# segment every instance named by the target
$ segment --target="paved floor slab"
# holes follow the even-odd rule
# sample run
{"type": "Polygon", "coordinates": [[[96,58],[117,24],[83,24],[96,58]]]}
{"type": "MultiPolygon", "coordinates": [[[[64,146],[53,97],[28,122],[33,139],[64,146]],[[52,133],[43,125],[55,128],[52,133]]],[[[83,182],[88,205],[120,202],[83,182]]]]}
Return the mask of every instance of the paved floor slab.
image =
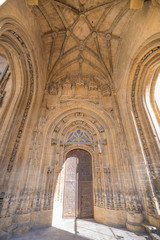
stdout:
{"type": "Polygon", "coordinates": [[[97,223],[92,220],[78,220],[74,221],[74,219],[66,219],[61,222],[61,224],[58,224],[53,227],[37,229],[33,229],[28,232],[28,233],[21,235],[17,236],[13,236],[10,240],[113,240],[117,239],[122,240],[144,240],[149,239],[148,235],[147,234],[141,235],[124,230],[106,226],[102,224],[97,223]]]}

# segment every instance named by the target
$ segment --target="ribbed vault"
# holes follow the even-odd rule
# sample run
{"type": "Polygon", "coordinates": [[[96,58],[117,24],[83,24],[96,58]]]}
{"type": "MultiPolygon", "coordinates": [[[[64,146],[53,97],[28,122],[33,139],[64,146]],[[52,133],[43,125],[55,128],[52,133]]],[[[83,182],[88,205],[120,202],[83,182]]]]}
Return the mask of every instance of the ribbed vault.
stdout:
{"type": "Polygon", "coordinates": [[[51,0],[47,1],[40,0],[38,6],[32,6],[32,10],[36,16],[40,25],[41,32],[43,40],[45,46],[47,66],[48,66],[48,81],[54,81],[63,75],[70,75],[74,74],[99,76],[104,82],[109,83],[111,88],[114,88],[114,83],[112,78],[115,65],[116,53],[121,40],[121,36],[126,20],[130,17],[131,13],[129,10],[129,1],[123,0],[124,1],[116,0],[108,1],[104,0],[98,1],[83,1],[79,0],[73,1],[70,0],[66,1],[51,0]]]}

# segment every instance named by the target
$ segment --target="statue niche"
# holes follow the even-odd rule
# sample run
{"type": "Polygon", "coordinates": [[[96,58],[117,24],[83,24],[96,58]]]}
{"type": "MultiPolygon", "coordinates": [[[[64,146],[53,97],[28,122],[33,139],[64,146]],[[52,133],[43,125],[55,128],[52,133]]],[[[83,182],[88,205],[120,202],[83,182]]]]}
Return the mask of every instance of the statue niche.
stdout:
{"type": "Polygon", "coordinates": [[[58,102],[57,103],[57,99],[58,91],[57,84],[53,82],[51,82],[48,84],[47,91],[46,89],[44,94],[43,101],[43,106],[47,108],[48,109],[54,109],[56,106],[58,102]]]}
{"type": "Polygon", "coordinates": [[[98,86],[94,80],[92,79],[89,84],[88,89],[88,97],[91,99],[97,99],[101,96],[99,96],[100,91],[100,87],[99,89],[98,86]]]}
{"type": "Polygon", "coordinates": [[[48,87],[48,93],[51,95],[57,95],[57,88],[56,83],[52,82],[51,82],[48,87]]]}
{"type": "Polygon", "coordinates": [[[83,78],[79,76],[76,81],[75,84],[75,97],[78,98],[86,98],[87,96],[87,85],[86,87],[85,82],[83,78]]]}
{"type": "Polygon", "coordinates": [[[63,96],[65,98],[71,98],[73,96],[73,92],[72,88],[71,79],[68,77],[66,77],[66,78],[62,84],[60,85],[62,86],[61,95],[59,96],[63,96]]]}

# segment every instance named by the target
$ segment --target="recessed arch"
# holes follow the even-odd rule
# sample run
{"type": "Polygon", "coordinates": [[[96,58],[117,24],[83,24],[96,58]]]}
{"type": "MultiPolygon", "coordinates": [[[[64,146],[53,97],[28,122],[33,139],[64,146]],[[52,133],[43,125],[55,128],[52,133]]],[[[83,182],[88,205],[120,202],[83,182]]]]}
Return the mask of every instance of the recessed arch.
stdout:
{"type": "Polygon", "coordinates": [[[150,113],[148,107],[149,107],[148,102],[152,96],[150,94],[151,88],[151,84],[153,80],[156,75],[159,68],[160,60],[160,54],[159,35],[154,35],[143,44],[137,53],[131,66],[130,74],[128,82],[129,95],[128,93],[127,97],[129,100],[130,106],[132,110],[129,114],[133,121],[140,146],[143,155],[144,165],[146,169],[148,180],[148,184],[146,188],[147,189],[145,198],[149,200],[148,201],[146,206],[146,199],[143,199],[147,214],[146,213],[147,217],[151,215],[153,216],[156,215],[158,216],[160,214],[160,210],[157,197],[156,190],[158,186],[158,176],[156,171],[155,173],[155,167],[158,163],[158,156],[159,154],[158,145],[155,141],[155,131],[153,127],[151,118],[150,113]],[[153,196],[151,200],[150,194],[153,196]]]}
{"type": "MultiPolygon", "coordinates": [[[[13,199],[15,196],[11,187],[9,188],[9,184],[13,185],[12,184],[11,176],[17,175],[20,179],[21,174],[23,175],[23,169],[18,175],[16,165],[21,165],[22,161],[21,161],[23,153],[22,152],[20,146],[23,146],[25,140],[21,137],[27,136],[24,129],[29,126],[31,122],[29,119],[32,110],[33,110],[38,92],[38,83],[37,64],[35,60],[34,53],[31,46],[32,46],[31,40],[25,32],[24,28],[13,19],[9,18],[6,19],[0,19],[0,49],[3,49],[6,54],[9,63],[12,79],[12,85],[11,92],[2,115],[1,122],[0,121],[1,137],[0,141],[1,149],[1,160],[0,164],[2,165],[4,170],[1,175],[0,183],[3,194],[2,203],[0,209],[0,213],[2,209],[4,218],[8,215],[4,209],[3,203],[10,195],[13,199]],[[16,170],[12,171],[14,167],[16,170]]],[[[18,207],[18,202],[14,201],[14,206],[15,212],[18,207]]],[[[17,189],[19,189],[20,181],[17,180],[17,189]]]]}

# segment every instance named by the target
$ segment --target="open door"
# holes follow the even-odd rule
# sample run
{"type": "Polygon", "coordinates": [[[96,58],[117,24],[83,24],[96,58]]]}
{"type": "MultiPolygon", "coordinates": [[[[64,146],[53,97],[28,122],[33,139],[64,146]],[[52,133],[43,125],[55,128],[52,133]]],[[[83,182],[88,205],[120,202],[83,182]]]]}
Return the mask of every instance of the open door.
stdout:
{"type": "Polygon", "coordinates": [[[69,217],[88,218],[92,218],[93,216],[93,194],[92,173],[92,161],[91,156],[87,151],[80,149],[76,149],[71,151],[67,154],[65,166],[65,173],[64,194],[63,217],[69,217]]]}

